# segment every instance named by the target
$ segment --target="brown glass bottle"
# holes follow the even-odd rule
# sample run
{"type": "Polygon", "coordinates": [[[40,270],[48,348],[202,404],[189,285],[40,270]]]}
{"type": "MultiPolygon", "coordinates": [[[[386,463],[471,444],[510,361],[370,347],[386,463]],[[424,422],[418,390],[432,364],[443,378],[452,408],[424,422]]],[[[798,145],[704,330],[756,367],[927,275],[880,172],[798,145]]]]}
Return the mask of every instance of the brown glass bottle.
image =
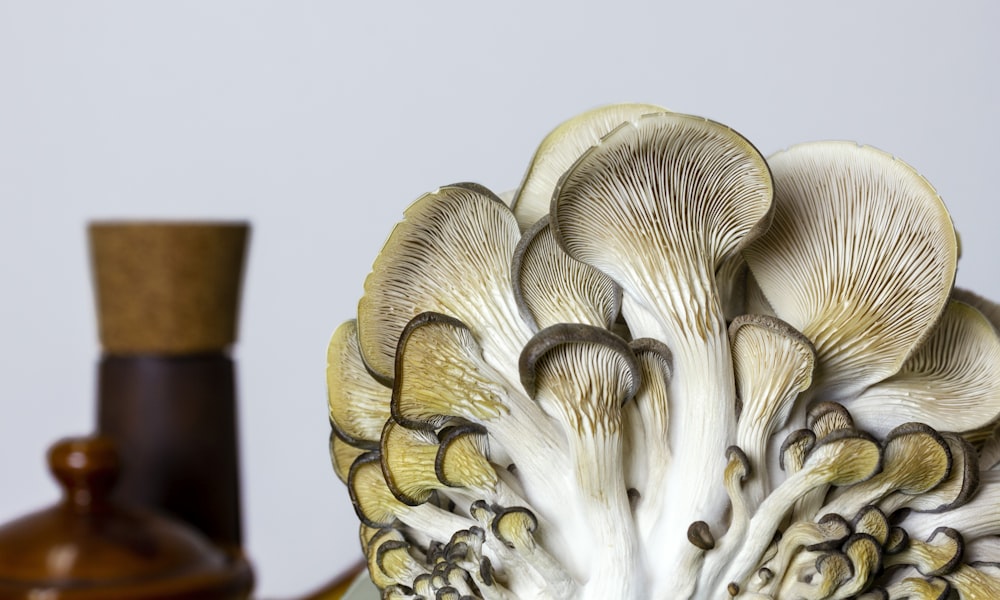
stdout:
{"type": "Polygon", "coordinates": [[[228,353],[237,336],[237,321],[248,226],[244,223],[106,222],[91,224],[89,231],[102,355],[98,369],[97,432],[114,440],[121,454],[122,471],[113,497],[128,505],[151,507],[193,525],[219,546],[234,550],[242,547],[235,364],[228,353]]]}

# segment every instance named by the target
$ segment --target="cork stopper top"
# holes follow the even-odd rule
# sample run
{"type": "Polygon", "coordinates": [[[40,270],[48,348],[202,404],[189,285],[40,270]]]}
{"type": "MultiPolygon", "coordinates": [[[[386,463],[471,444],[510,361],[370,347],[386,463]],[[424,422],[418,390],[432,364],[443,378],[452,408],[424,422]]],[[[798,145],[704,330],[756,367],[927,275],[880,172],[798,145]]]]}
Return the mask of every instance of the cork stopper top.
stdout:
{"type": "Polygon", "coordinates": [[[225,350],[236,341],[242,275],[249,225],[244,222],[94,222],[88,227],[100,340],[105,351],[115,354],[192,354],[225,350]]]}

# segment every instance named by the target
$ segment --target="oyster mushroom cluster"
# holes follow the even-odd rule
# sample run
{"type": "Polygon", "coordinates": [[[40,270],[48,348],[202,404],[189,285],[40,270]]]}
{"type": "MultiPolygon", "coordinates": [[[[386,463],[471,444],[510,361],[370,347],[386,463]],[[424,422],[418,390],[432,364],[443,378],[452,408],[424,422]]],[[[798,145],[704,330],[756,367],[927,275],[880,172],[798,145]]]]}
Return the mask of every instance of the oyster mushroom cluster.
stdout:
{"type": "Polygon", "coordinates": [[[333,467],[350,490],[371,579],[386,598],[798,599],[1000,599],[1000,457],[1000,346],[997,305],[953,286],[959,249],[952,221],[935,189],[906,163],[874,148],[834,141],[797,145],[766,159],[745,138],[722,124],[648,105],[628,104],[600,108],[567,121],[546,137],[509,203],[478,184],[457,183],[424,195],[408,208],[373,264],[356,317],[336,330],[327,355],[333,467]]]}

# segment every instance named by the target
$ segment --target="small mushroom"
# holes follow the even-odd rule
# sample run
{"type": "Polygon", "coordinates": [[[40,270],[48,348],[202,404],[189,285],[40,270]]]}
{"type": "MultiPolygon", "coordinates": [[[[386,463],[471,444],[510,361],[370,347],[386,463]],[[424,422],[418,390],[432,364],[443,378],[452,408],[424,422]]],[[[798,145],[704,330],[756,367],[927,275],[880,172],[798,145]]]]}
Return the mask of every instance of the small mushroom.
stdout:
{"type": "Polygon", "coordinates": [[[441,493],[456,502],[485,498],[492,502],[521,503],[526,502],[502,480],[489,462],[485,431],[474,423],[446,427],[438,433],[407,428],[390,419],[384,429],[380,446],[381,466],[386,484],[398,500],[413,507],[430,500],[435,493],[441,493]]]}
{"type": "Polygon", "coordinates": [[[755,474],[747,484],[748,501],[752,512],[769,490],[767,450],[772,435],[785,426],[797,396],[811,385],[814,367],[815,353],[807,339],[778,318],[761,315],[746,315],[735,319],[729,327],[737,393],[742,406],[737,424],[736,438],[738,446],[746,453],[755,474]]]}
{"type": "Polygon", "coordinates": [[[369,542],[367,556],[369,574],[375,584],[381,588],[404,584],[412,581],[420,575],[427,573],[426,567],[415,557],[411,554],[412,550],[411,546],[397,529],[389,528],[382,528],[376,533],[369,542]]]}
{"type": "Polygon", "coordinates": [[[901,552],[886,556],[885,563],[886,568],[897,565],[911,565],[926,577],[938,577],[947,575],[956,569],[962,562],[965,544],[962,535],[957,531],[948,527],[939,527],[927,538],[926,542],[911,538],[909,545],[901,552]]]}
{"type": "MultiPolygon", "coordinates": [[[[855,575],[855,570],[851,559],[848,555],[838,552],[821,552],[811,561],[812,553],[802,556],[800,565],[785,577],[780,592],[774,597],[785,598],[834,598],[845,585],[850,583],[855,575]]],[[[855,547],[855,553],[859,547],[855,547]]]]}
{"type": "Polygon", "coordinates": [[[882,567],[882,554],[880,542],[870,535],[862,533],[855,533],[844,542],[843,551],[850,562],[852,569],[851,577],[838,586],[833,594],[828,597],[832,600],[845,600],[863,592],[872,584],[873,579],[882,567]]]}
{"type": "Polygon", "coordinates": [[[903,508],[921,512],[942,513],[951,510],[968,502],[979,489],[980,473],[979,461],[976,452],[969,442],[955,433],[945,432],[939,434],[948,445],[951,457],[951,469],[946,479],[926,492],[915,495],[897,491],[884,498],[880,505],[885,511],[891,513],[903,508]]]}
{"type": "Polygon", "coordinates": [[[869,535],[875,539],[881,547],[885,547],[889,537],[891,526],[885,514],[877,506],[869,505],[862,508],[855,516],[852,522],[852,529],[857,533],[861,533],[869,535]]]}
{"type": "MultiPolygon", "coordinates": [[[[838,432],[855,430],[853,419],[848,411],[840,404],[828,401],[813,402],[807,409],[806,420],[807,428],[815,434],[816,439],[821,439],[838,432]]],[[[801,496],[795,503],[793,511],[794,519],[813,519],[816,515],[824,514],[821,510],[826,500],[830,485],[822,485],[814,488],[801,496]]]]}
{"type": "MultiPolygon", "coordinates": [[[[852,486],[870,478],[881,468],[882,454],[879,444],[872,438],[860,432],[842,430],[817,441],[801,469],[791,475],[763,501],[750,521],[744,545],[740,553],[730,564],[722,581],[740,583],[744,581],[756,565],[756,558],[760,555],[797,498],[809,490],[819,485],[852,486]]],[[[721,589],[716,597],[721,596],[721,589]]]]}
{"type": "Polygon", "coordinates": [[[555,424],[523,390],[507,385],[503,377],[483,359],[479,343],[468,328],[458,320],[435,313],[423,313],[412,320],[402,332],[397,355],[396,374],[391,403],[392,417],[407,427],[434,430],[456,420],[475,423],[486,427],[489,436],[497,442],[493,452],[504,452],[518,467],[518,479],[525,495],[544,516],[563,527],[570,524],[560,520],[562,499],[560,489],[567,481],[569,465],[564,439],[555,424]]]}
{"type": "Polygon", "coordinates": [[[383,478],[379,452],[371,451],[359,457],[353,464],[348,477],[348,488],[355,511],[360,520],[370,527],[378,528],[391,527],[398,521],[435,539],[446,539],[455,531],[476,525],[473,521],[427,502],[414,506],[410,506],[396,499],[383,478]]]}
{"type": "Polygon", "coordinates": [[[544,581],[543,593],[548,597],[560,599],[574,598],[579,592],[577,582],[566,572],[565,567],[535,541],[535,532],[538,527],[538,520],[531,511],[522,507],[511,507],[497,511],[490,524],[492,534],[509,549],[517,552],[520,556],[544,581]]]}
{"type": "Polygon", "coordinates": [[[524,389],[561,425],[569,444],[569,454],[574,485],[565,491],[567,506],[575,508],[585,524],[578,533],[578,552],[587,557],[589,576],[582,598],[631,598],[640,585],[639,548],[624,479],[621,405],[636,394],[639,383],[639,367],[634,355],[622,339],[603,329],[577,324],[561,324],[542,330],[525,346],[519,361],[524,389]]]}
{"type": "MultiPolygon", "coordinates": [[[[851,524],[840,515],[828,514],[815,522],[802,520],[793,522],[783,533],[777,545],[777,553],[762,566],[773,574],[784,574],[791,571],[790,564],[802,550],[817,551],[823,548],[839,548],[851,533],[851,524]]],[[[767,581],[762,581],[760,586],[751,586],[751,589],[771,594],[781,584],[783,577],[775,576],[767,581]]]]}
{"type": "Polygon", "coordinates": [[[891,492],[898,492],[916,495],[932,489],[948,477],[952,466],[952,456],[947,442],[932,427],[919,423],[906,423],[891,431],[884,443],[884,463],[880,472],[869,480],[851,487],[829,502],[820,511],[824,513],[855,514],[867,505],[876,503],[891,492]]]}

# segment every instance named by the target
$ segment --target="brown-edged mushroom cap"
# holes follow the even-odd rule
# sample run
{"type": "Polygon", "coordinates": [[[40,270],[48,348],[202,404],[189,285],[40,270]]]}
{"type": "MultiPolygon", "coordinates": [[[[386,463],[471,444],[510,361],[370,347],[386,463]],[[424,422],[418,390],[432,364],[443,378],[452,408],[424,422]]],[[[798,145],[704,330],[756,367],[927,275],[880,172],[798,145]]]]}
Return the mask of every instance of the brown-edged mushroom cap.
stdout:
{"type": "MultiPolygon", "coordinates": [[[[764,598],[831,598],[842,585],[850,582],[854,572],[853,564],[846,554],[836,551],[804,552],[798,555],[780,582],[781,587],[764,598]]],[[[780,578],[775,577],[775,582],[780,578]]]]}
{"type": "Polygon", "coordinates": [[[779,467],[791,475],[798,471],[804,466],[806,458],[815,445],[817,438],[811,429],[799,429],[790,433],[782,442],[779,454],[779,467]]]}
{"type": "Polygon", "coordinates": [[[806,415],[806,426],[813,431],[817,438],[820,439],[836,431],[856,428],[851,414],[842,404],[829,401],[819,401],[811,404],[808,408],[806,415]]]}
{"type": "Polygon", "coordinates": [[[395,585],[409,585],[418,576],[428,571],[412,554],[413,550],[400,531],[394,528],[386,527],[379,530],[370,538],[366,555],[369,575],[373,583],[381,589],[389,588],[395,585]]]}
{"type": "Polygon", "coordinates": [[[382,427],[390,415],[390,404],[391,390],[374,379],[367,370],[361,357],[358,342],[356,321],[352,320],[340,325],[334,333],[328,346],[327,365],[328,406],[331,425],[341,438],[355,446],[370,449],[377,448],[382,427]]]}
{"type": "Polygon", "coordinates": [[[698,546],[697,538],[692,539],[692,533],[698,534],[703,540],[711,540],[711,545],[705,544],[698,547],[715,551],[706,554],[700,575],[700,586],[704,588],[714,581],[728,563],[733,553],[737,551],[743,542],[751,513],[743,485],[752,474],[751,464],[746,454],[737,445],[728,447],[726,453],[727,464],[724,474],[724,483],[730,504],[730,514],[729,525],[718,544],[705,521],[697,521],[689,528],[688,537],[690,542],[698,546]]]}
{"type": "Polygon", "coordinates": [[[884,550],[886,554],[894,554],[905,550],[909,543],[909,534],[904,528],[897,525],[892,525],[889,530],[889,534],[886,541],[883,545],[884,550]]]}
{"type": "Polygon", "coordinates": [[[846,398],[895,373],[926,336],[944,308],[956,271],[957,245],[953,224],[939,196],[925,179],[900,160],[878,150],[845,142],[818,142],[795,146],[769,158],[775,185],[774,218],[770,229],[743,252],[755,279],[778,315],[812,340],[818,355],[817,385],[832,399],[846,398]]]}
{"type": "Polygon", "coordinates": [[[435,491],[446,485],[438,479],[435,467],[440,444],[437,436],[434,432],[421,429],[409,429],[391,419],[386,422],[380,441],[381,467],[386,484],[397,499],[406,504],[413,506],[426,502],[435,491]]]}
{"type": "Polygon", "coordinates": [[[568,256],[556,242],[546,216],[525,232],[514,253],[512,269],[513,291],[522,317],[534,331],[559,323],[582,323],[610,329],[619,314],[621,299],[621,290],[609,277],[596,269],[568,256]]]}
{"type": "Polygon", "coordinates": [[[413,319],[402,332],[397,355],[396,375],[391,406],[393,417],[400,423],[412,428],[435,429],[458,419],[483,425],[496,444],[493,452],[502,452],[517,465],[519,481],[526,495],[543,516],[557,518],[562,501],[560,488],[568,478],[569,464],[565,440],[556,423],[522,390],[508,385],[496,370],[483,360],[479,344],[469,329],[456,319],[435,313],[423,313],[413,319]]]}
{"type": "Polygon", "coordinates": [[[592,109],[562,123],[545,137],[536,152],[511,204],[512,209],[523,230],[548,214],[553,192],[558,181],[572,164],[587,150],[595,144],[604,136],[624,122],[634,120],[644,114],[664,112],[664,108],[655,105],[636,103],[619,103],[592,109]]]}
{"type": "Polygon", "coordinates": [[[867,505],[877,503],[888,494],[895,492],[914,495],[923,493],[935,487],[947,478],[952,469],[952,457],[949,445],[941,435],[924,423],[906,423],[895,428],[886,438],[884,444],[884,463],[881,471],[869,480],[851,487],[823,507],[822,512],[853,515],[867,505]]]}
{"type": "Polygon", "coordinates": [[[729,329],[737,394],[741,406],[736,432],[737,445],[727,450],[726,486],[732,508],[729,528],[718,549],[706,562],[703,575],[710,577],[730,561],[732,553],[738,551],[746,530],[748,514],[756,510],[769,489],[768,444],[773,433],[784,426],[796,397],[809,386],[812,377],[814,354],[808,340],[780,319],[762,315],[744,315],[734,319],[729,329]],[[733,489],[735,484],[730,479],[734,453],[747,461],[745,472],[752,473],[742,488],[733,489]]]}
{"type": "Polygon", "coordinates": [[[968,502],[979,489],[980,475],[978,455],[970,443],[957,434],[949,432],[939,433],[948,445],[952,462],[950,472],[946,479],[928,491],[915,495],[896,492],[885,498],[881,503],[882,508],[890,513],[904,507],[913,511],[939,513],[951,510],[968,502]]]}
{"type": "Polygon", "coordinates": [[[348,481],[348,475],[352,464],[358,457],[368,451],[366,448],[359,448],[350,444],[337,435],[336,431],[331,431],[329,438],[329,451],[332,465],[336,474],[341,481],[346,484],[348,481]]]}
{"type": "Polygon", "coordinates": [[[846,600],[862,592],[871,585],[873,577],[878,573],[882,566],[882,551],[880,542],[868,534],[860,533],[855,533],[844,542],[843,551],[850,561],[852,568],[852,577],[836,588],[836,592],[828,596],[832,600],[846,600]]]}
{"type": "Polygon", "coordinates": [[[542,595],[546,597],[570,599],[578,593],[578,585],[559,561],[536,541],[536,531],[539,526],[536,516],[529,510],[523,507],[514,506],[501,508],[497,511],[490,524],[491,533],[505,546],[519,555],[544,582],[542,595]]]}
{"type": "Polygon", "coordinates": [[[767,448],[772,435],[786,424],[796,398],[811,384],[815,357],[811,344],[805,337],[781,320],[763,315],[744,315],[735,319],[729,328],[737,394],[742,408],[737,422],[736,443],[747,455],[755,475],[747,485],[748,499],[753,511],[766,494],[768,478],[767,448]]]}
{"type": "Polygon", "coordinates": [[[989,321],[977,310],[962,302],[950,301],[941,318],[927,339],[895,375],[866,389],[856,398],[844,402],[861,427],[881,436],[901,423],[918,420],[931,423],[941,431],[967,432],[973,430],[989,430],[1000,415],[1000,337],[989,321]]]}
{"type": "Polygon", "coordinates": [[[944,525],[959,531],[967,541],[971,541],[986,536],[1000,535],[1000,471],[982,471],[980,475],[980,485],[978,491],[969,501],[962,505],[942,513],[910,512],[901,524],[914,538],[925,539],[938,527],[944,525]]]}
{"type": "Polygon", "coordinates": [[[751,589],[770,594],[779,586],[793,559],[804,550],[834,549],[840,547],[843,541],[852,533],[850,523],[840,515],[829,514],[816,521],[795,521],[785,529],[777,543],[777,553],[763,565],[772,575],[771,579],[759,580],[759,585],[755,586],[751,585],[751,589]],[[778,574],[783,576],[773,576],[778,574]]]}
{"type": "Polygon", "coordinates": [[[621,405],[636,394],[640,375],[637,361],[625,341],[606,330],[580,324],[561,324],[542,330],[525,346],[519,361],[524,388],[562,427],[568,440],[574,486],[564,493],[567,510],[576,510],[582,529],[574,534],[578,541],[576,550],[590,565],[587,592],[599,597],[630,597],[641,583],[638,542],[624,479],[622,433],[623,429],[621,405]]]}
{"type": "MultiPolygon", "coordinates": [[[[853,431],[855,427],[850,413],[840,404],[828,401],[820,401],[811,403],[805,410],[806,414],[806,424],[818,440],[843,431],[853,431]]],[[[829,485],[821,485],[815,487],[796,500],[793,514],[795,519],[811,519],[820,514],[829,489],[829,485]]]]}
{"type": "Polygon", "coordinates": [[[752,518],[745,537],[746,541],[738,554],[728,566],[721,581],[733,582],[743,588],[748,577],[782,521],[797,499],[810,490],[820,485],[851,486],[871,478],[882,466],[882,449],[874,438],[858,431],[842,430],[833,433],[817,441],[801,469],[791,474],[785,481],[766,497],[752,518]]]}
{"type": "Polygon", "coordinates": [[[358,333],[362,356],[371,372],[384,381],[392,380],[397,343],[406,324],[419,313],[430,311],[442,313],[459,319],[480,336],[485,359],[516,383],[515,358],[531,333],[520,317],[511,288],[510,262],[521,233],[510,211],[499,199],[476,186],[453,185],[443,187],[418,199],[406,210],[404,220],[394,228],[365,281],[365,293],[358,306],[358,333]]]}
{"type": "Polygon", "coordinates": [[[350,470],[348,478],[348,488],[355,511],[361,522],[371,527],[379,528],[393,526],[398,521],[432,538],[447,539],[455,531],[476,525],[473,521],[428,502],[415,506],[410,506],[399,501],[386,484],[382,471],[379,451],[371,451],[356,459],[350,470]]]}
{"type": "Polygon", "coordinates": [[[852,521],[852,527],[855,532],[869,535],[877,540],[880,546],[885,546],[890,534],[891,525],[884,512],[874,505],[869,505],[862,508],[854,517],[852,521]]]}
{"type": "Polygon", "coordinates": [[[482,525],[469,530],[478,536],[486,531],[490,532],[489,538],[483,537],[492,556],[503,565],[501,572],[496,574],[510,590],[511,594],[507,596],[506,589],[495,580],[490,559],[486,557],[480,561],[480,570],[476,572],[470,569],[474,579],[484,593],[483,598],[501,598],[508,600],[524,597],[549,597],[567,600],[573,597],[576,590],[576,583],[564,567],[537,540],[535,534],[540,524],[532,511],[522,506],[507,507],[476,501],[469,507],[470,515],[482,525]],[[491,589],[482,590],[484,584],[491,589]],[[499,588],[500,596],[495,593],[499,588]]]}
{"type": "Polygon", "coordinates": [[[435,470],[437,478],[446,485],[453,487],[466,487],[478,489],[495,487],[500,482],[497,473],[489,461],[489,445],[486,428],[475,424],[469,423],[444,428],[438,434],[439,442],[438,451],[435,460],[435,470]]]}
{"type": "MultiPolygon", "coordinates": [[[[785,516],[799,497],[819,485],[850,486],[869,479],[880,469],[882,462],[882,449],[875,439],[861,432],[841,430],[817,441],[801,469],[792,474],[779,486],[767,496],[751,519],[742,549],[729,565],[721,582],[734,582],[742,587],[785,516]]],[[[715,597],[721,596],[721,590],[715,597]]]]}
{"type": "Polygon", "coordinates": [[[677,409],[671,412],[670,436],[674,459],[666,484],[673,489],[686,488],[687,494],[671,494],[665,514],[669,515],[655,537],[672,541],[660,564],[665,570],[680,569],[691,557],[676,554],[690,524],[698,519],[720,526],[724,519],[726,497],[719,485],[725,465],[723,458],[735,428],[735,394],[725,321],[714,276],[719,265],[768,225],[772,190],[768,166],[754,147],[740,135],[718,123],[687,115],[662,113],[647,115],[618,127],[582,156],[564,176],[553,195],[551,218],[556,238],[569,255],[606,273],[623,288],[622,310],[633,336],[658,338],[671,349],[675,376],[671,380],[670,395],[677,409]]]}
{"type": "Polygon", "coordinates": [[[459,320],[437,313],[418,314],[401,332],[396,359],[395,376],[390,406],[392,415],[396,420],[412,428],[436,429],[455,417],[479,422],[495,420],[512,412],[509,402],[512,395],[500,375],[483,360],[481,346],[469,328],[459,320]]]}
{"type": "Polygon", "coordinates": [[[927,538],[926,542],[912,537],[907,547],[902,552],[885,556],[885,566],[889,567],[897,565],[910,565],[914,567],[923,575],[929,577],[947,575],[956,569],[963,560],[965,543],[961,533],[949,527],[939,527],[927,538]]]}

